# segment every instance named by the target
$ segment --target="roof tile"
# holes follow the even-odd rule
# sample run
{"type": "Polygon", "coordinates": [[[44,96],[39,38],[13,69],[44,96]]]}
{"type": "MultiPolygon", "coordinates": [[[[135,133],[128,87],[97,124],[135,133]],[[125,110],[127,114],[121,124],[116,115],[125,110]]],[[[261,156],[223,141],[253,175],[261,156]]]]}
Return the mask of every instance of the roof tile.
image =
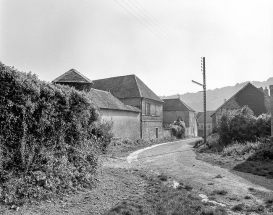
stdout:
{"type": "Polygon", "coordinates": [[[140,80],[137,76],[133,75],[127,75],[125,76],[121,76],[103,79],[98,80],[94,80],[93,83],[94,83],[92,87],[96,89],[107,91],[111,92],[114,96],[120,99],[127,98],[145,98],[161,102],[163,102],[159,97],[140,80]]]}
{"type": "Polygon", "coordinates": [[[195,112],[194,110],[187,105],[179,98],[176,98],[172,99],[163,99],[164,103],[163,107],[163,111],[191,111],[195,112]]]}

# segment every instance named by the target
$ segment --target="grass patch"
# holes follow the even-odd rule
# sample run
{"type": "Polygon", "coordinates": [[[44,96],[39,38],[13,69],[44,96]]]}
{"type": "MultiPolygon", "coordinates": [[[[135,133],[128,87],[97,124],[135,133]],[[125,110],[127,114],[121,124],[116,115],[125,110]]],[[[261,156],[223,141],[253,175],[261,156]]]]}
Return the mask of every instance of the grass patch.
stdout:
{"type": "Polygon", "coordinates": [[[137,215],[145,214],[150,215],[163,215],[167,214],[176,215],[184,214],[191,215],[207,215],[211,214],[214,215],[226,215],[227,213],[224,208],[207,205],[204,205],[201,201],[199,196],[193,192],[189,193],[187,191],[188,189],[192,190],[192,187],[188,185],[182,187],[185,189],[174,189],[170,186],[164,185],[166,184],[164,180],[167,179],[165,176],[163,181],[159,176],[150,175],[143,178],[146,180],[147,184],[145,189],[146,193],[137,200],[131,201],[129,199],[121,202],[104,214],[107,215],[118,215],[120,214],[137,215]]]}

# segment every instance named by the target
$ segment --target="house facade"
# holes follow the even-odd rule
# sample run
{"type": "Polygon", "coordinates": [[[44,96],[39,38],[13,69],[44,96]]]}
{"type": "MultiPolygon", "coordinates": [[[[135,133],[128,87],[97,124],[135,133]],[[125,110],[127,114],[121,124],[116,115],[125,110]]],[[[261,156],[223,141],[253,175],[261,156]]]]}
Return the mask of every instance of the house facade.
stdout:
{"type": "Polygon", "coordinates": [[[220,119],[223,113],[239,109],[247,105],[254,113],[255,116],[258,116],[263,113],[270,113],[270,96],[269,98],[267,87],[264,91],[262,88],[257,88],[253,85],[250,83],[248,83],[223,104],[211,115],[213,128],[217,126],[220,119]]]}
{"type": "Polygon", "coordinates": [[[167,124],[171,124],[180,117],[185,123],[186,128],[186,132],[185,133],[186,137],[196,137],[198,133],[196,116],[195,111],[184,103],[180,98],[168,99],[163,99],[164,103],[163,108],[163,121],[164,125],[167,124]]]}
{"type": "Polygon", "coordinates": [[[81,74],[77,71],[73,69],[70,70],[54,80],[53,83],[58,84],[66,85],[74,87],[79,90],[82,90],[86,92],[87,96],[94,105],[98,108],[99,112],[99,120],[102,122],[108,122],[112,124],[112,131],[115,137],[119,137],[124,139],[129,138],[127,139],[135,140],[140,138],[140,119],[141,113],[140,109],[132,106],[126,105],[123,103],[109,92],[95,89],[91,88],[94,83],[88,79],[81,74]]]}
{"type": "Polygon", "coordinates": [[[135,75],[128,75],[126,76],[122,76],[103,79],[98,80],[94,80],[92,88],[101,90],[109,92],[123,103],[127,105],[133,106],[141,110],[139,132],[140,130],[140,137],[147,140],[151,139],[160,138],[164,136],[163,127],[163,104],[164,102],[135,75]]]}
{"type": "Polygon", "coordinates": [[[206,135],[210,135],[212,132],[213,125],[212,124],[212,119],[211,115],[215,112],[213,111],[206,111],[206,128],[205,128],[204,123],[204,112],[198,112],[197,116],[198,126],[198,136],[201,137],[204,135],[204,129],[207,129],[206,130],[206,135]]]}

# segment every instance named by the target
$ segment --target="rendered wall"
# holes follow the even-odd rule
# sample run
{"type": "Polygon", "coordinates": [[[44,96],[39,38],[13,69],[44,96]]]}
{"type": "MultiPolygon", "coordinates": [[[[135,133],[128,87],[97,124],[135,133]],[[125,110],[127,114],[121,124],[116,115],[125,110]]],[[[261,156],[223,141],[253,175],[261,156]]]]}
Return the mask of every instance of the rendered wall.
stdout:
{"type": "Polygon", "coordinates": [[[140,138],[140,113],[135,112],[123,111],[115,110],[101,109],[100,112],[100,117],[102,122],[107,121],[113,122],[113,126],[112,131],[115,137],[119,137],[124,139],[129,138],[127,139],[135,140],[140,138]]]}

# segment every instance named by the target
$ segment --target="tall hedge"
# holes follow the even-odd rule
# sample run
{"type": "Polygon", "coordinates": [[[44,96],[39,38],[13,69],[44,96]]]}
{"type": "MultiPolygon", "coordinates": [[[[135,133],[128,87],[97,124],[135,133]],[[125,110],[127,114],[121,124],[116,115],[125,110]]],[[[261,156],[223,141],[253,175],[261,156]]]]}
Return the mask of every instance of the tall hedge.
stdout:
{"type": "Polygon", "coordinates": [[[51,193],[60,193],[66,190],[73,189],[78,186],[90,186],[94,181],[94,176],[97,166],[97,153],[111,140],[110,127],[97,122],[98,116],[98,112],[86,96],[84,92],[81,92],[67,86],[63,86],[55,85],[39,80],[36,75],[29,73],[22,73],[1,63],[0,64],[1,71],[0,76],[0,144],[0,184],[0,198],[8,203],[25,200],[25,199],[41,197],[51,193]]]}

